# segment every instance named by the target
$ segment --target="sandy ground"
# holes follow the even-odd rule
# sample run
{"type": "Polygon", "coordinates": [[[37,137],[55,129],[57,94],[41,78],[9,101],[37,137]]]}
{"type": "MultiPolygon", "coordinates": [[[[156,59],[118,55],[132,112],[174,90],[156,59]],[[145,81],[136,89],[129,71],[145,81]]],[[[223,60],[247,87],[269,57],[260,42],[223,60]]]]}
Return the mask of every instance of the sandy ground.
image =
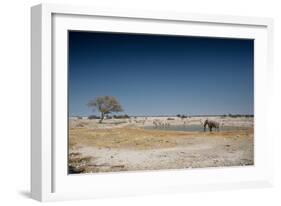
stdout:
{"type": "Polygon", "coordinates": [[[234,166],[254,165],[253,124],[253,118],[227,118],[216,117],[212,118],[227,126],[235,126],[245,128],[231,131],[210,132],[196,131],[192,132],[176,131],[165,131],[157,129],[153,130],[142,129],[143,126],[152,126],[156,118],[163,122],[169,122],[169,125],[179,125],[183,124],[190,125],[194,124],[201,125],[206,118],[202,117],[195,117],[187,119],[173,118],[167,121],[167,117],[155,118],[151,117],[147,118],[140,117],[126,120],[107,120],[102,124],[98,124],[97,120],[70,120],[70,134],[69,138],[70,142],[69,157],[70,173],[112,172],[117,171],[125,171],[148,170],[171,169],[234,166]]]}

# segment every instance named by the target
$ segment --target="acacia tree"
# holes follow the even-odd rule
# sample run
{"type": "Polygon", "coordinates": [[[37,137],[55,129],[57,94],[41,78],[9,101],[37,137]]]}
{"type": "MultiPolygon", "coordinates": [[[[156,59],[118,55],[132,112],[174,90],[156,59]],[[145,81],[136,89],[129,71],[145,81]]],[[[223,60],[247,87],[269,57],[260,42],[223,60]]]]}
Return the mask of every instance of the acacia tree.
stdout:
{"type": "Polygon", "coordinates": [[[101,113],[101,117],[99,123],[102,123],[103,119],[104,119],[105,115],[114,112],[121,112],[123,111],[122,107],[116,98],[112,96],[101,96],[94,99],[95,100],[90,100],[88,104],[88,106],[93,108],[94,110],[96,109],[101,113]]]}

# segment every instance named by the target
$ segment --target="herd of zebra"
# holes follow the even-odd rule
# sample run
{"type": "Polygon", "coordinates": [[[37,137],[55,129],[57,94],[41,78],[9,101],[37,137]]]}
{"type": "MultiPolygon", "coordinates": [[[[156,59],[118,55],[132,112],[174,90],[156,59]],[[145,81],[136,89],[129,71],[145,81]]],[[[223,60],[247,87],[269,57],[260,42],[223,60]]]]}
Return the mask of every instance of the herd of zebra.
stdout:
{"type": "MultiPolygon", "coordinates": [[[[206,130],[207,125],[209,129],[211,132],[214,127],[218,132],[221,125],[222,126],[223,124],[224,123],[220,124],[219,122],[212,120],[208,120],[208,119],[203,122],[202,120],[199,120],[201,125],[202,126],[204,127],[204,131],[206,131],[206,130]]],[[[162,121],[158,119],[157,119],[153,121],[153,124],[155,128],[165,128],[170,127],[170,123],[166,121],[162,121]]],[[[183,123],[184,126],[186,126],[188,122],[189,121],[184,120],[183,123]]]]}
{"type": "MultiPolygon", "coordinates": [[[[155,128],[166,128],[170,126],[171,126],[170,122],[166,121],[167,120],[163,120],[155,119],[157,120],[153,120],[153,124],[155,128]]],[[[188,120],[184,120],[183,122],[182,120],[182,125],[187,126],[190,122],[188,120]]],[[[204,124],[202,120],[200,120],[200,124],[202,125],[204,124]]]]}
{"type": "Polygon", "coordinates": [[[170,126],[170,123],[165,121],[162,121],[158,119],[154,120],[153,119],[153,124],[155,128],[159,128],[157,127],[162,128],[160,127],[165,128],[166,128],[170,126]]]}
{"type": "MultiPolygon", "coordinates": [[[[205,129],[203,130],[206,131],[207,126],[211,132],[213,129],[213,128],[218,131],[219,131],[220,126],[223,126],[223,123],[219,123],[219,122],[213,120],[209,120],[207,119],[204,121],[200,119],[199,121],[201,126],[205,129]]],[[[156,119],[152,121],[154,128],[167,128],[171,126],[170,122],[168,120],[164,120],[156,119]]],[[[135,123],[144,125],[146,121],[147,120],[129,120],[129,123],[135,123]]],[[[183,120],[183,125],[186,126],[190,123],[188,120],[183,120]]],[[[197,119],[196,121],[198,121],[197,119]]]]}

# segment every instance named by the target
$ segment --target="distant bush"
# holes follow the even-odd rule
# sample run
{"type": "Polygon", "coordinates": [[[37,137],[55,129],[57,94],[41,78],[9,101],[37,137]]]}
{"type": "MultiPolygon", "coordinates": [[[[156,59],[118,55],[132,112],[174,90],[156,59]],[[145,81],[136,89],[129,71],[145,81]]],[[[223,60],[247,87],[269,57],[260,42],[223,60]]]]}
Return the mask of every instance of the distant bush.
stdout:
{"type": "Polygon", "coordinates": [[[81,116],[77,116],[77,119],[82,119],[82,117],[81,116]]]}
{"type": "Polygon", "coordinates": [[[112,119],[113,117],[109,115],[106,115],[106,119],[112,119]]]}
{"type": "Polygon", "coordinates": [[[254,117],[254,115],[250,115],[238,114],[228,114],[228,116],[233,118],[244,117],[248,118],[249,117],[254,117]]]}
{"type": "Polygon", "coordinates": [[[176,120],[173,118],[167,118],[167,120],[176,120]]]}
{"type": "Polygon", "coordinates": [[[113,118],[118,119],[126,119],[131,118],[126,114],[124,115],[114,115],[113,118]]]}
{"type": "Polygon", "coordinates": [[[185,115],[177,114],[179,115],[175,115],[179,118],[182,118],[183,119],[188,117],[185,115]]]}
{"type": "Polygon", "coordinates": [[[92,115],[88,116],[88,118],[89,120],[94,119],[100,119],[100,117],[95,115],[92,115]]]}

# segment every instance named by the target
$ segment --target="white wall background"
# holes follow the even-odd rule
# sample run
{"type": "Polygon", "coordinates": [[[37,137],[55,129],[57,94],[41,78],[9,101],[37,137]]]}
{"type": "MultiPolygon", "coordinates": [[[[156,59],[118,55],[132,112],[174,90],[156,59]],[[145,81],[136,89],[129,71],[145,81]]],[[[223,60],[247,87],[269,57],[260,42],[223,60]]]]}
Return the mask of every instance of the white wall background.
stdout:
{"type": "Polygon", "coordinates": [[[281,186],[280,182],[281,170],[281,151],[281,133],[278,129],[281,122],[280,106],[281,104],[281,74],[280,70],[281,48],[281,15],[279,1],[269,0],[211,0],[207,1],[199,0],[169,0],[167,1],[161,0],[66,0],[48,1],[26,0],[8,0],[1,1],[0,12],[0,91],[0,126],[1,130],[0,137],[0,205],[35,205],[40,203],[29,199],[30,145],[30,6],[43,2],[81,4],[83,5],[119,7],[142,9],[150,10],[190,12],[194,13],[221,14],[251,16],[262,16],[275,18],[275,29],[274,33],[275,37],[274,49],[275,67],[275,80],[274,102],[272,102],[271,115],[274,119],[276,131],[275,146],[275,177],[276,187],[269,189],[251,189],[235,191],[223,191],[199,193],[171,195],[162,195],[139,197],[132,197],[108,199],[88,200],[69,202],[47,203],[48,204],[75,205],[79,204],[88,205],[148,205],[225,205],[229,206],[236,205],[281,205],[281,186]]]}

